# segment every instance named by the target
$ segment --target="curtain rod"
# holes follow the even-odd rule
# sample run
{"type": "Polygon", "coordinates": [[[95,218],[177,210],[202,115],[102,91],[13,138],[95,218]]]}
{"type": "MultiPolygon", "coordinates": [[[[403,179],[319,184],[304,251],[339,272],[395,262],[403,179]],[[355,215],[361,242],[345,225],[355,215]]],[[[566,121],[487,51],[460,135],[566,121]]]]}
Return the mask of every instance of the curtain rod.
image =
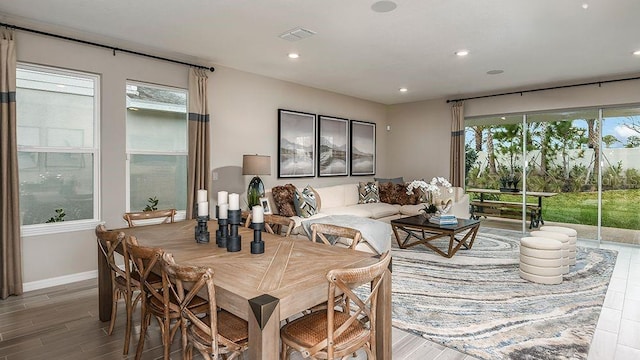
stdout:
{"type": "Polygon", "coordinates": [[[495,97],[509,95],[520,94],[521,96],[525,93],[568,88],[576,87],[580,86],[597,85],[600,87],[602,84],[618,82],[634,80],[640,80],[640,77],[633,77],[629,78],[626,78],[610,80],[598,81],[568,85],[550,87],[534,89],[518,91],[487,95],[456,99],[450,100],[446,100],[446,103],[455,102],[485,98],[495,97]]]}
{"type": "Polygon", "coordinates": [[[131,50],[123,49],[107,45],[83,40],[65,36],[42,31],[31,29],[10,24],[2,23],[0,21],[0,26],[33,33],[56,38],[75,42],[87,45],[90,45],[107,49],[112,50],[115,57],[116,51],[150,58],[193,67],[201,69],[205,69],[214,72],[216,68],[193,64],[177,60],[162,57],[139,52],[131,50]]]}

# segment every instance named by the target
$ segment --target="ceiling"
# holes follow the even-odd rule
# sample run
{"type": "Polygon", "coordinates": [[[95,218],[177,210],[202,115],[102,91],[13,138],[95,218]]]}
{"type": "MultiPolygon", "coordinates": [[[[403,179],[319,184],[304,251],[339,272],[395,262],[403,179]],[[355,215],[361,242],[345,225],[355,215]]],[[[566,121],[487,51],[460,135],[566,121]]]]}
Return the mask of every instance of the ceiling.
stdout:
{"type": "Polygon", "coordinates": [[[210,65],[219,65],[386,104],[393,104],[438,98],[527,89],[543,86],[616,78],[640,72],[640,56],[631,53],[640,49],[640,0],[394,0],[398,7],[391,12],[381,13],[372,11],[373,0],[135,0],[0,0],[0,20],[18,25],[26,24],[52,32],[70,34],[88,40],[100,40],[114,46],[210,65]],[[314,31],[316,35],[294,42],[280,39],[278,35],[298,26],[314,31]],[[470,51],[467,57],[458,57],[454,53],[462,48],[470,51]],[[293,60],[286,57],[289,52],[299,52],[300,58],[293,60]],[[504,70],[500,75],[487,75],[490,70],[504,70]],[[405,93],[398,92],[401,86],[409,90],[405,93]]]}

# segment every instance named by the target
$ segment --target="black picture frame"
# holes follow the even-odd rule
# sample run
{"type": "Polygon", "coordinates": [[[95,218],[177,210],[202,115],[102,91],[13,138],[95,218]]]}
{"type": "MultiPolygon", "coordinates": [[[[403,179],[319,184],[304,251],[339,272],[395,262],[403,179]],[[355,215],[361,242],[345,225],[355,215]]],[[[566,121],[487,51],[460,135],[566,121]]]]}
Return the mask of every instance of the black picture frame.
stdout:
{"type": "Polygon", "coordinates": [[[284,109],[278,109],[278,178],[292,178],[315,177],[316,163],[316,115],[314,114],[284,109]]]}
{"type": "Polygon", "coordinates": [[[317,141],[318,151],[317,172],[318,177],[349,176],[350,149],[349,127],[349,120],[342,118],[323,115],[318,115],[318,137],[317,141]]]}
{"type": "Polygon", "coordinates": [[[376,123],[356,120],[350,120],[350,176],[366,176],[375,175],[376,171],[376,123]]]}

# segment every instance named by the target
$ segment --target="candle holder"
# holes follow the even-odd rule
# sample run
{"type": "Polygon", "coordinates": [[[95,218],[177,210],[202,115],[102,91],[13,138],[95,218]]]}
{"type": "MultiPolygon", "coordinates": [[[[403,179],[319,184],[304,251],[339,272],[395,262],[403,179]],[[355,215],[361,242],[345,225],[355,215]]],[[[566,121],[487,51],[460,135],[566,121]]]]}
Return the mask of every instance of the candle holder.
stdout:
{"type": "Polygon", "coordinates": [[[195,228],[195,239],[197,243],[209,243],[210,239],[210,235],[208,230],[207,223],[209,219],[209,216],[197,216],[197,225],[195,228]]]}
{"type": "Polygon", "coordinates": [[[216,230],[216,242],[218,247],[222,248],[226,248],[227,246],[227,242],[229,234],[228,233],[228,219],[218,219],[218,230],[216,230]]]}
{"type": "Polygon", "coordinates": [[[241,237],[238,233],[238,228],[241,222],[241,212],[238,208],[238,210],[229,210],[228,215],[230,227],[230,233],[227,240],[227,252],[237,252],[241,250],[241,237]]]}
{"type": "Polygon", "coordinates": [[[262,231],[265,227],[264,222],[260,223],[257,223],[253,222],[252,225],[254,232],[254,238],[252,242],[251,243],[251,253],[254,254],[260,254],[264,253],[264,241],[262,241],[261,237],[262,231]]]}

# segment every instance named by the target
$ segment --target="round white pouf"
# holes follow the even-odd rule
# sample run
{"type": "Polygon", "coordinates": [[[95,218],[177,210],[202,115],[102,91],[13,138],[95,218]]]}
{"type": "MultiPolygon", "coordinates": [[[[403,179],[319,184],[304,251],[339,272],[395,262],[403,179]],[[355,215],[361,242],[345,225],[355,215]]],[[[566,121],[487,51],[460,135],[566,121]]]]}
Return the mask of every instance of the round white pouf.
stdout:
{"type": "Polygon", "coordinates": [[[531,237],[535,237],[552,239],[560,241],[562,244],[562,251],[563,273],[566,274],[569,272],[569,268],[571,261],[569,257],[570,251],[570,243],[569,236],[561,233],[546,231],[531,231],[530,234],[531,237]]]}
{"type": "Polygon", "coordinates": [[[522,237],[520,243],[520,270],[519,268],[520,277],[526,280],[543,284],[558,284],[562,283],[564,270],[563,245],[561,241],[549,238],[533,237],[522,237]]]}
{"type": "Polygon", "coordinates": [[[577,231],[572,228],[561,226],[541,226],[540,231],[561,233],[569,236],[569,255],[570,265],[575,265],[576,261],[577,231]]]}

